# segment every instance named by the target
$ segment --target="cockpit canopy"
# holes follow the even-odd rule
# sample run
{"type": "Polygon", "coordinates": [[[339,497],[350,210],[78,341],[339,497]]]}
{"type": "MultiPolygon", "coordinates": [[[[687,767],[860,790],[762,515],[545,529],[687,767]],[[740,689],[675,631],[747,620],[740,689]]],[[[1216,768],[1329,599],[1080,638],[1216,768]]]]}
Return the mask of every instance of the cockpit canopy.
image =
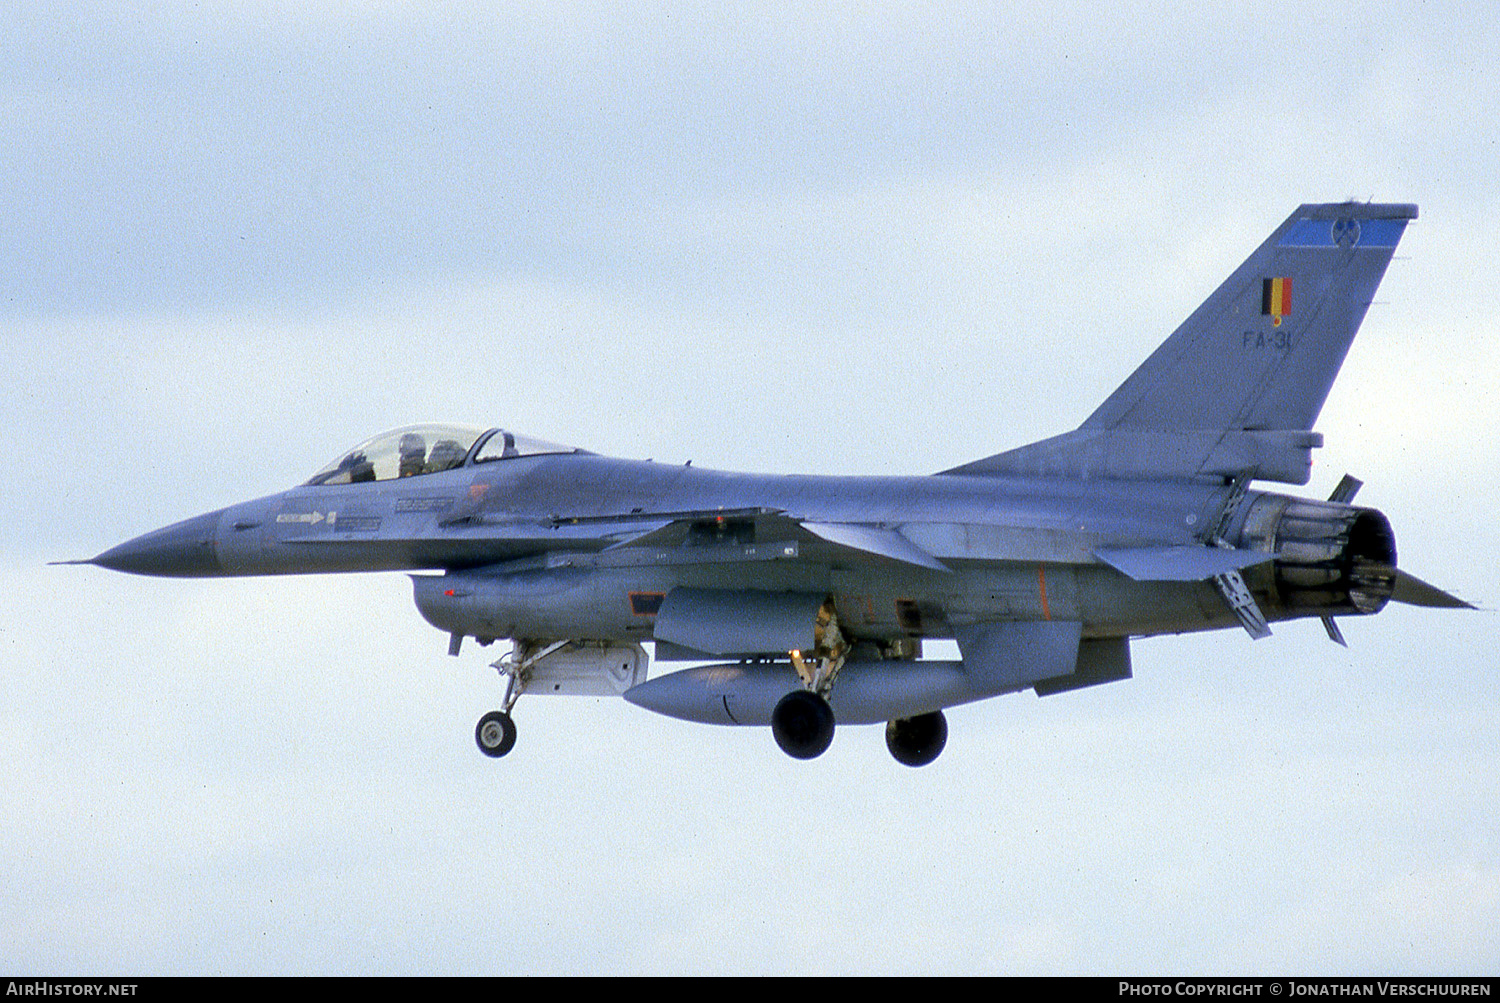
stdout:
{"type": "Polygon", "coordinates": [[[498,429],[484,429],[472,426],[437,424],[421,424],[395,429],[365,440],[318,471],[307,483],[311,485],[332,485],[390,480],[439,472],[462,466],[532,455],[577,453],[583,450],[498,429]]]}

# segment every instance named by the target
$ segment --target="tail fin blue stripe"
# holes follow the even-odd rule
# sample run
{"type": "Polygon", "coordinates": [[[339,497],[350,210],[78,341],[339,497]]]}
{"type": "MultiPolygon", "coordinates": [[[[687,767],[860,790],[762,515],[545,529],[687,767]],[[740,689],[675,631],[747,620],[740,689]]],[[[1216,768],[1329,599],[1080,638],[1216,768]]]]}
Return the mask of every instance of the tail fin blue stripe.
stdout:
{"type": "Polygon", "coordinates": [[[1408,220],[1402,219],[1359,219],[1357,212],[1334,220],[1302,220],[1295,223],[1279,241],[1277,247],[1325,247],[1346,246],[1395,248],[1403,233],[1408,220]]]}

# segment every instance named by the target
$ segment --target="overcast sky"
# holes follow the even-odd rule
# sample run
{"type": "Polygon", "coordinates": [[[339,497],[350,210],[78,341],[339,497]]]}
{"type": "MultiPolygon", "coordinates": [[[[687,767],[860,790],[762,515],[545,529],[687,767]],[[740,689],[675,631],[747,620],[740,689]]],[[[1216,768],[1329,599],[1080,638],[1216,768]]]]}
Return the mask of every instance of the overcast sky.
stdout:
{"type": "Polygon", "coordinates": [[[87,556],[163,524],[293,485],[364,436],[420,420],[494,424],[612,454],[740,470],[924,474],[1075,427],[1299,202],[1367,198],[1421,204],[1317,427],[1327,436],[1305,494],[1324,498],[1347,469],[1394,524],[1403,568],[1486,606],[1497,602],[1494,493],[1500,402],[1495,226],[1500,17],[1480,3],[1213,4],[1055,3],[991,14],[992,5],[866,3],[787,13],[732,6],[202,2],[13,5],[0,18],[0,296],[5,464],[0,569],[0,969],[41,973],[1489,973],[1500,967],[1500,723],[1494,615],[1402,608],[1344,623],[1347,652],[1307,620],[1253,643],[1241,632],[1135,642],[1135,680],[1044,700],[1017,695],[951,711],[948,750],[921,771],[895,765],[877,728],[844,728],[820,760],[792,762],[763,730],[688,726],[612,700],[522,698],[516,752],[496,763],[474,750],[473,722],[501,699],[491,648],[450,659],[399,574],[270,580],[159,581],[43,562],[87,556]]]}

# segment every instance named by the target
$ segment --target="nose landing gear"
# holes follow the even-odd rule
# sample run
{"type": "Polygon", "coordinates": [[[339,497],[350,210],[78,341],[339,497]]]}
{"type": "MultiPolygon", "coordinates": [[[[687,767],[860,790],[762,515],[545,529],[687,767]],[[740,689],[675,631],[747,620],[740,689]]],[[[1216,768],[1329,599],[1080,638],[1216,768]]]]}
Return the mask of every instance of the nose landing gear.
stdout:
{"type": "Polygon", "coordinates": [[[569,641],[557,641],[543,646],[516,641],[511,652],[491,665],[507,680],[501,710],[490,712],[481,717],[476,727],[475,736],[477,746],[484,755],[494,758],[504,757],[514,747],[517,731],[510,712],[529,681],[532,667],[543,658],[567,645],[569,641]]]}

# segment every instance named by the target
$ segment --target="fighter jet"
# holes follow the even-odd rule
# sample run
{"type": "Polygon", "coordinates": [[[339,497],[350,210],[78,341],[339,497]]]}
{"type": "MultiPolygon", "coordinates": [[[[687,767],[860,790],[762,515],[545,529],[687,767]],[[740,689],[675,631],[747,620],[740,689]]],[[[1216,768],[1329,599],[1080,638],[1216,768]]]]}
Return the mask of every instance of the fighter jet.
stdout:
{"type": "Polygon", "coordinates": [[[794,758],[814,758],[830,747],[836,724],[885,723],[888,748],[901,764],[929,764],[946,744],[944,708],[1026,689],[1046,697],[1132,677],[1130,638],[1228,627],[1265,639],[1275,622],[1313,617],[1342,645],[1339,617],[1376,614],[1390,601],[1450,609],[1469,605],[1399,569],[1393,529],[1381,512],[1352,504],[1361,482],[1346,476],[1326,501],[1251,488],[1255,481],[1308,484],[1317,415],[1416,206],[1345,203],[1301,205],[1078,429],[927,476],[769,476],[613,458],[504,429],[418,424],[372,437],[341,454],[299,487],[197,516],[128,541],[84,563],[141,575],[199,577],[400,570],[412,573],[416,607],[459,655],[467,639],[510,647],[493,665],[504,681],[500,707],[479,719],[475,741],[486,756],[506,756],[517,739],[512,711],[522,693],[618,694],[639,707],[695,722],[770,727],[779,746],[794,758]],[[960,660],[922,659],[926,639],[956,640],[960,660]],[[710,662],[648,678],[647,641],[659,662],[710,662]]]}

